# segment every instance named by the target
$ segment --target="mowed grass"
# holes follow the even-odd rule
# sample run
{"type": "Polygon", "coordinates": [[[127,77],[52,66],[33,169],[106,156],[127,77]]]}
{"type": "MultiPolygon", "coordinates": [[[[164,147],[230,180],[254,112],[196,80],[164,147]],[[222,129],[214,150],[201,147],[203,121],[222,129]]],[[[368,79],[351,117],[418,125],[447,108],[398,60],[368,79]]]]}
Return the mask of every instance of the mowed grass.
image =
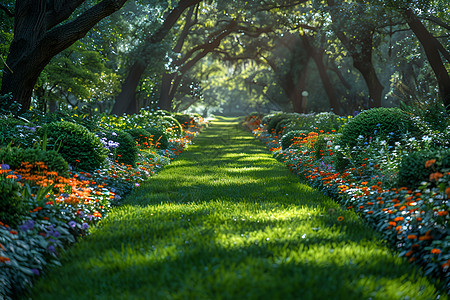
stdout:
{"type": "Polygon", "coordinates": [[[260,143],[240,128],[234,119],[221,118],[201,134],[190,148],[157,176],[144,183],[128,197],[125,205],[116,209],[89,235],[63,255],[62,266],[54,269],[38,281],[29,296],[33,299],[395,299],[435,299],[439,292],[417,269],[390,251],[356,215],[339,207],[335,202],[300,182],[280,164],[276,162],[260,143]]]}

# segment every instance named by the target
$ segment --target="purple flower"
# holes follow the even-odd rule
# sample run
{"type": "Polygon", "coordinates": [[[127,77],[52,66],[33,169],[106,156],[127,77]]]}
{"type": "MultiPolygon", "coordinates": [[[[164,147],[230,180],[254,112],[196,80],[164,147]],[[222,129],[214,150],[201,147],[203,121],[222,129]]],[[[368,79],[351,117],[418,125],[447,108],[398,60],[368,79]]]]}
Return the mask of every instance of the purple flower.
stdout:
{"type": "Polygon", "coordinates": [[[7,170],[11,169],[9,168],[11,167],[7,164],[0,164],[0,169],[7,170]]]}
{"type": "Polygon", "coordinates": [[[31,270],[34,274],[35,275],[39,276],[40,274],[39,270],[37,269],[31,269],[31,270]]]}
{"type": "Polygon", "coordinates": [[[61,234],[57,231],[55,229],[55,232],[54,230],[52,235],[57,238],[60,237],[61,234]]]}
{"type": "Polygon", "coordinates": [[[89,229],[89,225],[87,223],[83,223],[82,225],[82,229],[85,230],[89,229]]]}
{"type": "Polygon", "coordinates": [[[70,227],[75,228],[77,224],[75,221],[70,221],[68,224],[70,227]]]}
{"type": "Polygon", "coordinates": [[[53,245],[49,245],[51,246],[48,246],[48,251],[52,253],[56,252],[56,250],[54,246],[53,245]]]}
{"type": "Polygon", "coordinates": [[[35,222],[32,220],[27,220],[25,223],[20,226],[20,229],[23,231],[25,231],[33,229],[34,227],[35,222]]]}

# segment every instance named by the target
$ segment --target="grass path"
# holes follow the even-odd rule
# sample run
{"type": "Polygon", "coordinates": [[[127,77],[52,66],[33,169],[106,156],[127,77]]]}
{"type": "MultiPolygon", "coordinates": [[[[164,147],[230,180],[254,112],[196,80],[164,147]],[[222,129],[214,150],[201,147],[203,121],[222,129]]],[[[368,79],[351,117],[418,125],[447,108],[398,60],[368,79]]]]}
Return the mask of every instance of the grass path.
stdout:
{"type": "Polygon", "coordinates": [[[320,193],[300,183],[298,179],[273,159],[268,151],[249,134],[240,129],[234,119],[220,119],[201,134],[190,148],[157,176],[152,178],[129,196],[126,205],[115,210],[91,234],[68,251],[62,260],[63,266],[55,269],[36,283],[31,299],[355,299],[434,299],[437,293],[434,286],[426,279],[419,275],[416,269],[390,252],[385,245],[377,240],[374,233],[351,212],[342,210],[337,204],[320,193]],[[336,219],[340,216],[344,218],[341,222],[336,219]]]}

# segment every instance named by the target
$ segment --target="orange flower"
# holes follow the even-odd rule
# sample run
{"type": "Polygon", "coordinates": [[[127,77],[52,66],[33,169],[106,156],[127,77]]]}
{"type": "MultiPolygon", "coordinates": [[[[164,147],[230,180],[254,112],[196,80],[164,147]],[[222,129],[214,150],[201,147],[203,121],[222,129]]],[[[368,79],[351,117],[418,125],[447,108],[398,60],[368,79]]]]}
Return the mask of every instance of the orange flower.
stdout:
{"type": "Polygon", "coordinates": [[[440,251],[442,250],[435,248],[431,250],[431,254],[439,254],[442,252],[440,251]]]}
{"type": "Polygon", "coordinates": [[[421,236],[420,235],[419,240],[423,241],[424,240],[431,240],[434,238],[430,235],[423,235],[425,236],[421,236]]]}
{"type": "Polygon", "coordinates": [[[443,177],[443,174],[439,172],[434,173],[430,174],[429,179],[430,181],[437,180],[438,180],[438,179],[443,177]]]}
{"type": "Polygon", "coordinates": [[[397,225],[396,222],[391,221],[390,220],[388,224],[391,226],[396,226],[397,225]]]}
{"type": "Polygon", "coordinates": [[[405,219],[402,217],[397,217],[393,220],[397,222],[399,221],[403,221],[405,219]]]}
{"type": "Polygon", "coordinates": [[[427,168],[434,164],[436,161],[436,159],[432,159],[427,161],[426,160],[425,167],[427,168]]]}
{"type": "Polygon", "coordinates": [[[442,264],[442,268],[446,268],[450,267],[450,258],[446,263],[442,264]]]}
{"type": "Polygon", "coordinates": [[[396,230],[399,231],[402,229],[402,225],[401,227],[400,225],[396,227],[396,230]]]}
{"type": "Polygon", "coordinates": [[[372,211],[368,211],[367,214],[372,214],[374,212],[372,211]]]}
{"type": "Polygon", "coordinates": [[[404,255],[407,257],[411,256],[414,252],[411,250],[409,251],[404,255]]]}
{"type": "Polygon", "coordinates": [[[10,234],[17,235],[17,231],[13,230],[12,230],[8,232],[12,233],[10,234]]]}
{"type": "Polygon", "coordinates": [[[447,187],[445,191],[446,194],[448,199],[450,199],[450,187],[447,187]]]}
{"type": "Polygon", "coordinates": [[[10,261],[10,259],[6,257],[0,256],[0,262],[2,263],[6,263],[4,262],[10,261]]]}
{"type": "Polygon", "coordinates": [[[417,235],[409,235],[408,234],[407,239],[417,239],[417,235]]]}
{"type": "Polygon", "coordinates": [[[2,249],[3,251],[7,251],[6,250],[2,244],[0,244],[0,249],[2,249]]]}
{"type": "Polygon", "coordinates": [[[437,212],[439,216],[443,216],[448,215],[448,211],[439,211],[437,212]]]}
{"type": "Polygon", "coordinates": [[[343,221],[344,218],[341,216],[340,216],[336,219],[339,221],[343,221]]]}

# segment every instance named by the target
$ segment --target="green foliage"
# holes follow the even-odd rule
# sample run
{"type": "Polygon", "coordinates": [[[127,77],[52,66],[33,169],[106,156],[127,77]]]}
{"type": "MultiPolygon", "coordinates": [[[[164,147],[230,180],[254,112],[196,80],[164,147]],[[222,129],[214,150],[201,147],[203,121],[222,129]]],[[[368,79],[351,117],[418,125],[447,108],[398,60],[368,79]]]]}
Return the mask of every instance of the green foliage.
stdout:
{"type": "Polygon", "coordinates": [[[19,168],[22,162],[28,162],[32,164],[35,162],[43,162],[47,166],[47,170],[50,171],[57,172],[59,176],[68,177],[68,164],[60,154],[52,150],[46,151],[39,149],[27,148],[9,147],[5,147],[0,149],[0,162],[8,164],[12,170],[19,168]]]}
{"type": "Polygon", "coordinates": [[[151,128],[146,128],[146,131],[148,131],[152,140],[152,142],[156,147],[157,148],[163,149],[167,149],[169,143],[167,135],[162,129],[158,128],[153,128],[149,127],[151,128]]]}
{"type": "Polygon", "coordinates": [[[407,298],[434,299],[439,292],[416,268],[394,254],[354,212],[345,209],[318,191],[302,184],[270,156],[258,141],[248,139],[247,132],[235,130],[236,123],[221,123],[211,127],[196,139],[196,151],[189,151],[179,158],[179,164],[166,170],[131,193],[121,208],[116,209],[94,229],[89,237],[67,254],[63,267],[36,282],[30,298],[37,300],[55,297],[89,299],[100,295],[106,299],[113,298],[125,290],[129,298],[143,298],[153,294],[155,298],[256,299],[366,299],[375,296],[381,299],[402,299],[407,298]],[[93,282],[97,282],[98,289],[79,288],[93,282]],[[80,265],[79,256],[90,263],[80,265]],[[222,134],[231,130],[235,133],[229,136],[222,134]],[[115,272],[111,272],[111,266],[115,266],[115,272]]]}
{"type": "Polygon", "coordinates": [[[281,145],[283,150],[288,148],[290,146],[295,142],[295,138],[302,138],[307,136],[308,134],[308,132],[303,130],[294,130],[292,131],[287,132],[289,133],[284,134],[282,138],[281,139],[281,145]]]}
{"type": "Polygon", "coordinates": [[[327,134],[320,134],[317,139],[313,146],[314,152],[315,150],[314,154],[316,159],[321,159],[325,154],[326,149],[327,151],[327,146],[329,142],[333,137],[333,135],[327,134]]]}
{"type": "Polygon", "coordinates": [[[450,168],[450,149],[435,151],[425,151],[413,152],[408,155],[403,157],[398,174],[398,182],[400,186],[404,186],[410,188],[416,188],[420,186],[422,182],[426,182],[430,180],[430,174],[437,172],[443,172],[443,169],[447,169],[450,168]],[[428,166],[425,164],[431,160],[437,160],[428,166]]]}
{"type": "Polygon", "coordinates": [[[182,127],[179,121],[175,118],[171,116],[164,116],[163,119],[169,122],[170,122],[171,126],[170,125],[171,130],[176,136],[180,136],[181,134],[182,127]]]}
{"type": "Polygon", "coordinates": [[[114,148],[114,159],[121,163],[125,163],[123,164],[135,166],[137,158],[137,155],[139,151],[136,145],[136,142],[132,135],[125,131],[119,130],[115,130],[108,133],[107,136],[108,140],[111,140],[120,144],[117,148],[114,148]]]}
{"type": "Polygon", "coordinates": [[[80,100],[84,102],[93,102],[111,100],[115,94],[119,91],[119,79],[116,73],[106,67],[105,58],[100,51],[89,49],[89,47],[78,41],[67,49],[55,56],[42,72],[38,81],[38,86],[42,86],[46,91],[45,100],[60,101],[65,98],[73,97],[79,101],[74,102],[78,105],[80,100]]]}
{"type": "Polygon", "coordinates": [[[125,130],[128,134],[130,134],[135,140],[137,144],[141,144],[145,142],[149,142],[148,140],[151,134],[146,130],[142,128],[135,128],[131,129],[125,130]]]}
{"type": "Polygon", "coordinates": [[[380,136],[388,138],[391,144],[400,139],[402,135],[408,133],[417,137],[421,136],[421,130],[412,119],[411,115],[397,108],[373,108],[359,114],[348,123],[343,129],[340,141],[340,145],[344,147],[353,147],[360,143],[368,142],[371,137],[380,136]],[[358,138],[360,136],[364,137],[362,139],[358,138]]]}
{"type": "Polygon", "coordinates": [[[347,118],[343,118],[337,115],[332,112],[321,112],[323,113],[319,113],[314,116],[314,123],[315,127],[317,127],[319,131],[322,130],[325,132],[332,132],[333,130],[337,132],[341,129],[342,126],[346,124],[348,119],[347,118]]]}
{"type": "Polygon", "coordinates": [[[293,119],[293,116],[290,114],[284,113],[280,113],[275,115],[271,118],[270,119],[267,124],[266,130],[271,133],[278,134],[277,127],[278,123],[282,121],[283,120],[288,120],[293,119]]]}
{"type": "Polygon", "coordinates": [[[100,168],[106,159],[107,150],[103,146],[99,138],[82,125],[64,121],[62,122],[54,122],[44,126],[39,131],[42,136],[47,131],[49,149],[57,150],[62,156],[66,160],[72,165],[82,170],[91,171],[100,168]]]}
{"type": "Polygon", "coordinates": [[[189,126],[192,119],[190,115],[186,114],[178,113],[176,113],[172,116],[180,123],[183,128],[187,128],[189,126]]]}
{"type": "Polygon", "coordinates": [[[27,207],[28,207],[23,199],[21,192],[22,192],[22,186],[14,179],[7,179],[5,175],[0,175],[0,221],[13,227],[18,225],[23,217],[27,211],[27,207]]]}

